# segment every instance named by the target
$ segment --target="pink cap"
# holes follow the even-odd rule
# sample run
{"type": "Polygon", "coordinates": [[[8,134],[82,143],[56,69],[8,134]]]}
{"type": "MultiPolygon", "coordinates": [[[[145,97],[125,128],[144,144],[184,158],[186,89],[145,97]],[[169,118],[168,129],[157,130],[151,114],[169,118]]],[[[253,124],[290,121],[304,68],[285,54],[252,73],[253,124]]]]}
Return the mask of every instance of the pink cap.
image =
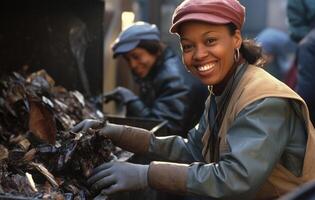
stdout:
{"type": "Polygon", "coordinates": [[[245,7],[240,4],[238,0],[185,0],[178,6],[174,12],[172,19],[172,25],[170,29],[170,33],[178,33],[178,26],[182,23],[188,21],[196,21],[194,20],[208,22],[214,24],[226,24],[231,22],[236,25],[237,29],[241,29],[244,23],[245,19],[245,7]]]}

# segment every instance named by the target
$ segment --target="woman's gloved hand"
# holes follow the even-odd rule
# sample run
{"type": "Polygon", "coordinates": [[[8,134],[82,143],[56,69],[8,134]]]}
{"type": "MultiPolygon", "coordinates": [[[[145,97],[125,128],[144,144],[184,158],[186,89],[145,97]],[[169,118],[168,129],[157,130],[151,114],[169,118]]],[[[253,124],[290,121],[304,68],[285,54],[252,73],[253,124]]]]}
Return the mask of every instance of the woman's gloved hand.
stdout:
{"type": "Polygon", "coordinates": [[[107,121],[106,121],[103,127],[103,128],[97,130],[97,132],[98,134],[111,139],[115,141],[112,142],[118,141],[120,138],[124,128],[124,125],[120,125],[111,123],[107,121]]]}
{"type": "Polygon", "coordinates": [[[105,124],[102,121],[93,119],[86,119],[82,121],[76,125],[72,128],[71,129],[70,131],[73,132],[86,131],[91,128],[92,129],[96,129],[103,128],[101,127],[105,124]]]}
{"type": "Polygon", "coordinates": [[[96,129],[96,133],[112,140],[115,142],[119,140],[123,130],[123,125],[119,125],[111,123],[107,121],[105,123],[101,121],[92,119],[85,119],[71,129],[70,131],[75,132],[83,131],[87,131],[89,128],[94,129],[96,129]]]}
{"type": "Polygon", "coordinates": [[[128,191],[142,189],[146,188],[148,185],[147,177],[148,169],[149,165],[131,164],[133,163],[115,161],[111,162],[105,163],[97,167],[93,170],[92,174],[88,180],[88,184],[91,185],[91,189],[94,191],[98,191],[102,190],[102,193],[109,195],[121,191],[128,191]]]}
{"type": "Polygon", "coordinates": [[[110,92],[107,93],[103,95],[103,98],[105,102],[106,103],[113,100],[113,101],[117,101],[115,102],[126,104],[138,98],[133,92],[126,88],[122,87],[118,87],[116,88],[110,92]]]}
{"type": "Polygon", "coordinates": [[[104,137],[111,140],[113,144],[121,148],[134,153],[144,154],[147,153],[150,139],[152,135],[150,131],[140,128],[123,125],[114,124],[107,121],[104,123],[97,120],[84,120],[70,130],[73,132],[77,132],[83,130],[87,130],[90,128],[94,129],[94,133],[95,133],[104,137]]]}

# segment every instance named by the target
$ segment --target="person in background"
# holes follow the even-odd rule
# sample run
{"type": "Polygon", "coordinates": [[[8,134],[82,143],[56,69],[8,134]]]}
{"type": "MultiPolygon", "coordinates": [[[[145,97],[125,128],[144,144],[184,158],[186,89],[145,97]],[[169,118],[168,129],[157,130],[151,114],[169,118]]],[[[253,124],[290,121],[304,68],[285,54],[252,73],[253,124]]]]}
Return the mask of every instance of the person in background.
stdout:
{"type": "Polygon", "coordinates": [[[289,28],[289,33],[291,37],[294,41],[298,43],[298,47],[296,55],[297,57],[297,79],[296,90],[299,95],[304,99],[307,104],[309,108],[311,118],[313,125],[315,122],[315,94],[314,90],[315,86],[315,69],[314,65],[315,61],[315,0],[288,0],[287,5],[287,13],[289,28]]]}
{"type": "Polygon", "coordinates": [[[117,87],[112,91],[104,95],[106,103],[111,100],[125,104],[127,109],[127,116],[132,117],[137,117],[150,119],[167,120],[167,124],[168,132],[179,134],[184,134],[197,123],[203,111],[205,101],[209,93],[207,89],[198,79],[187,72],[180,58],[168,47],[160,41],[160,33],[156,25],[143,22],[136,22],[119,34],[112,47],[114,59],[121,55],[126,60],[131,71],[135,81],[140,86],[140,92],[139,96],[135,95],[131,90],[123,87],[117,87]]]}
{"type": "Polygon", "coordinates": [[[157,137],[149,131],[143,129],[93,120],[84,120],[74,127],[76,131],[94,127],[99,134],[112,140],[114,144],[126,150],[162,158],[165,161],[153,161],[147,165],[139,165],[126,162],[115,162],[105,163],[95,168],[88,181],[92,190],[101,191],[106,194],[112,194],[120,191],[135,190],[147,187],[189,196],[193,196],[199,199],[274,199],[293,190],[301,184],[315,178],[315,174],[313,166],[315,161],[315,131],[309,119],[308,109],[303,99],[286,85],[255,64],[261,62],[261,50],[253,40],[244,40],[241,33],[245,18],[245,8],[236,0],[185,0],[178,6],[174,12],[170,31],[178,35],[181,43],[183,59],[186,67],[206,85],[210,88],[210,95],[207,100],[204,112],[197,126],[190,130],[186,139],[179,136],[157,137]]]}
{"type": "Polygon", "coordinates": [[[294,61],[296,48],[296,44],[291,40],[288,34],[280,30],[273,28],[266,28],[258,34],[256,38],[256,42],[260,44],[264,53],[267,67],[266,66],[266,71],[267,71],[274,76],[283,82],[288,72],[294,61]]]}

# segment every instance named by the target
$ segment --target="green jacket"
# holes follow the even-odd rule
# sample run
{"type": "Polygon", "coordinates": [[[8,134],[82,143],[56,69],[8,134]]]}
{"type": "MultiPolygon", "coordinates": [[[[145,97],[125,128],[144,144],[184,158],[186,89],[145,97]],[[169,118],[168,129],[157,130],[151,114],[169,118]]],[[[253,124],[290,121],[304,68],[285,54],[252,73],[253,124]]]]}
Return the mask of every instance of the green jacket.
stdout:
{"type": "MultiPolygon", "coordinates": [[[[168,161],[186,163],[190,164],[188,171],[187,189],[189,194],[217,199],[249,199],[253,198],[260,186],[264,183],[274,167],[279,162],[295,175],[299,175],[302,170],[304,156],[307,137],[304,124],[299,115],[300,109],[295,102],[281,98],[264,98],[253,103],[243,109],[236,118],[227,133],[227,141],[230,151],[220,156],[219,162],[213,163],[207,163],[203,157],[202,152],[203,147],[202,138],[205,132],[208,123],[212,124],[214,119],[205,115],[204,113],[198,125],[189,132],[187,140],[178,136],[160,137],[152,137],[150,142],[149,151],[153,155],[158,156],[168,161]]],[[[230,80],[225,90],[221,96],[216,96],[215,99],[218,109],[220,110],[225,98],[233,84],[237,84],[246,69],[246,65],[243,65],[237,70],[234,81],[230,80]]]]}
{"type": "Polygon", "coordinates": [[[289,33],[292,39],[297,42],[301,40],[315,25],[315,0],[288,0],[287,9],[287,13],[289,28],[289,33]]]}

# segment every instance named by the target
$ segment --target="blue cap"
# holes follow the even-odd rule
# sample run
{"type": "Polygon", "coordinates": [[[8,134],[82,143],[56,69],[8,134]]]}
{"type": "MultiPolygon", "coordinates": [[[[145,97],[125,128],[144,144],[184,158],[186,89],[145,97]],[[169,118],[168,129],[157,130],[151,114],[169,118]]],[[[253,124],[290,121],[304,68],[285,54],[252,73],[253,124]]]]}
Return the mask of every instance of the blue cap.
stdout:
{"type": "Polygon", "coordinates": [[[114,59],[117,55],[128,52],[135,48],[139,44],[140,40],[160,40],[160,33],[156,25],[147,23],[145,22],[140,21],[133,24],[121,32],[115,41],[112,46],[113,54],[114,59]]]}
{"type": "Polygon", "coordinates": [[[268,29],[264,29],[261,33],[260,32],[256,38],[257,44],[258,42],[261,46],[264,53],[273,55],[281,68],[281,70],[286,71],[290,67],[292,60],[292,55],[295,54],[296,49],[296,45],[290,38],[288,34],[280,30],[272,28],[266,28],[268,29]]]}

